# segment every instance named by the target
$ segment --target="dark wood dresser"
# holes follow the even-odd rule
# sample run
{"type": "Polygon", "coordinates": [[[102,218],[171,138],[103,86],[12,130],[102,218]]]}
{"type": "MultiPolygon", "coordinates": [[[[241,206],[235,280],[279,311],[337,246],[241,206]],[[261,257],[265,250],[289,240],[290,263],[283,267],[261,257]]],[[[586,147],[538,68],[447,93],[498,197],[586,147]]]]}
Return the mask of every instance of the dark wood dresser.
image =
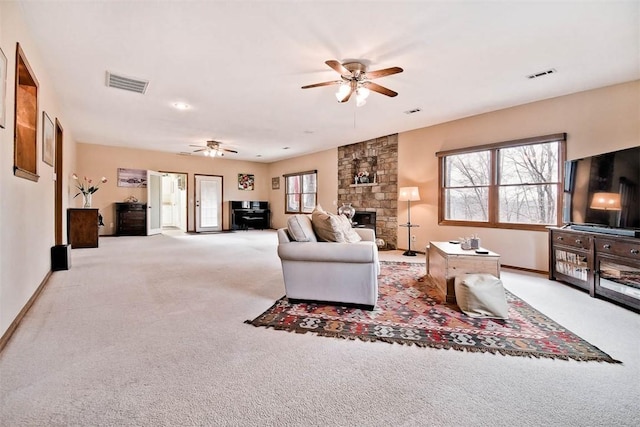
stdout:
{"type": "Polygon", "coordinates": [[[121,236],[146,235],[147,233],[146,227],[147,217],[147,208],[146,204],[140,203],[115,203],[116,217],[116,235],[121,236]]]}
{"type": "Polygon", "coordinates": [[[588,231],[556,228],[552,227],[549,231],[549,279],[554,280],[559,280],[573,285],[588,291],[592,297],[599,297],[613,301],[632,309],[640,312],[640,238],[614,235],[588,231]]]}
{"type": "Polygon", "coordinates": [[[69,208],[67,211],[67,240],[72,248],[91,248],[98,247],[99,223],[99,210],[90,208],[69,208]]]}

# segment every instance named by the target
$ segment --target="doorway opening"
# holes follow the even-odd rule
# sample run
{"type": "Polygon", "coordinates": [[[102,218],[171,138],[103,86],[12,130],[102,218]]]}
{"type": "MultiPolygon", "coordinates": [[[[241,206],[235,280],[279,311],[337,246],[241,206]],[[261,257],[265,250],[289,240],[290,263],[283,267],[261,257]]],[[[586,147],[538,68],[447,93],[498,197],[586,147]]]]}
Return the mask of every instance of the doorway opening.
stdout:
{"type": "Polygon", "coordinates": [[[187,233],[188,204],[187,199],[187,173],[171,172],[162,172],[162,230],[180,230],[187,233]]]}

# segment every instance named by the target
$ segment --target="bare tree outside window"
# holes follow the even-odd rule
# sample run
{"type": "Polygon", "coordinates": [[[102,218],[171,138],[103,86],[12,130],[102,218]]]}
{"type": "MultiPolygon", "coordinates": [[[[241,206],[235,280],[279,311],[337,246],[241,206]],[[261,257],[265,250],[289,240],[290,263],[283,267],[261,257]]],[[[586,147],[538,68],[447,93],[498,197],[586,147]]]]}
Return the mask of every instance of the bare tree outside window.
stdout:
{"type": "Polygon", "coordinates": [[[488,221],[488,190],[490,183],[490,151],[484,151],[447,156],[445,160],[445,184],[446,188],[445,192],[446,208],[445,218],[453,220],[488,221]]]}
{"type": "Polygon", "coordinates": [[[316,206],[317,194],[317,175],[316,171],[311,171],[285,175],[286,196],[285,207],[285,213],[311,213],[316,206]]]}
{"type": "Polygon", "coordinates": [[[557,142],[506,148],[498,150],[500,187],[499,194],[499,222],[555,225],[557,221],[557,191],[559,180],[559,146],[557,142]]]}
{"type": "Polygon", "coordinates": [[[475,225],[505,228],[543,229],[546,225],[558,225],[559,199],[565,150],[565,134],[550,135],[477,147],[467,150],[456,150],[446,153],[436,153],[440,157],[441,187],[441,202],[439,206],[440,223],[460,225],[475,225]]]}

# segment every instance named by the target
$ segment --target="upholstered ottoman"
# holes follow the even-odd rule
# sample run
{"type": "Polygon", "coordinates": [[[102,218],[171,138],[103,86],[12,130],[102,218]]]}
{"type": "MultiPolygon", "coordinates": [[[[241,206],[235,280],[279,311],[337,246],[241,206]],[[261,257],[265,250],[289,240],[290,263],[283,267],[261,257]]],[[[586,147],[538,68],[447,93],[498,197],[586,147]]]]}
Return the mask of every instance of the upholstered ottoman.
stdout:
{"type": "Polygon", "coordinates": [[[461,311],[471,317],[508,319],[508,307],[503,286],[501,280],[490,274],[482,274],[463,274],[455,278],[455,291],[456,301],[461,311]]]}

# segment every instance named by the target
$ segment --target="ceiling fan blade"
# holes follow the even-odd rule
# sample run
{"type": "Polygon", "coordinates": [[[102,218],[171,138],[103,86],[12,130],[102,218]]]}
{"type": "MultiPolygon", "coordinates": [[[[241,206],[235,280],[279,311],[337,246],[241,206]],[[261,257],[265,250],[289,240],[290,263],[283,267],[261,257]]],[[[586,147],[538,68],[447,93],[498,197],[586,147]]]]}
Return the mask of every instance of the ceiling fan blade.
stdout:
{"type": "Polygon", "coordinates": [[[366,72],[365,74],[368,79],[374,79],[403,72],[403,69],[399,67],[393,67],[389,68],[373,71],[366,72]]]}
{"type": "Polygon", "coordinates": [[[335,60],[328,60],[324,62],[326,64],[337,72],[341,75],[345,75],[350,76],[353,74],[339,62],[335,60]]]}
{"type": "Polygon", "coordinates": [[[220,150],[222,150],[228,152],[237,154],[238,152],[235,150],[228,149],[224,148],[220,148],[220,150]]]}
{"type": "Polygon", "coordinates": [[[353,93],[355,92],[354,87],[351,87],[350,91],[349,92],[346,96],[345,98],[338,102],[343,103],[344,103],[348,101],[353,93]]]}
{"type": "Polygon", "coordinates": [[[398,93],[382,86],[372,82],[364,82],[363,86],[371,90],[390,97],[394,97],[398,95],[398,93]]]}
{"type": "Polygon", "coordinates": [[[334,81],[318,83],[304,86],[301,88],[304,89],[317,87],[326,86],[339,84],[343,81],[339,80],[338,81],[334,81]]]}
{"type": "Polygon", "coordinates": [[[202,145],[197,145],[191,144],[188,146],[192,147],[203,148],[202,145]]]}
{"type": "Polygon", "coordinates": [[[201,152],[207,150],[207,148],[202,148],[200,149],[192,151],[195,153],[196,152],[201,152]]]}

